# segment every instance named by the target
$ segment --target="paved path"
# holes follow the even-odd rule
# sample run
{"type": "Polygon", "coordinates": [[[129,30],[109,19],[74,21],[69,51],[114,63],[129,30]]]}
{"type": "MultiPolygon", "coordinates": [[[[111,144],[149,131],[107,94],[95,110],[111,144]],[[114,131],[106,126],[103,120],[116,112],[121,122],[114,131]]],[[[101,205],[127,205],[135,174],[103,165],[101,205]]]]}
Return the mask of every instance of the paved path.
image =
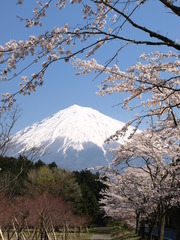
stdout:
{"type": "Polygon", "coordinates": [[[93,236],[89,239],[94,240],[111,240],[111,235],[109,234],[93,234],[93,236]]]}

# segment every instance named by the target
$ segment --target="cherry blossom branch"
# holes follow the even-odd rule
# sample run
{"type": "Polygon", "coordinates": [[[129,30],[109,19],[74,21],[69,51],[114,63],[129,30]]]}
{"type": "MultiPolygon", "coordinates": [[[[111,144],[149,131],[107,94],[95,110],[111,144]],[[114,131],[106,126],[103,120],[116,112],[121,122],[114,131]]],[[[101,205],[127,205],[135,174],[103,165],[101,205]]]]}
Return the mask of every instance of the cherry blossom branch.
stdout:
{"type": "Polygon", "coordinates": [[[97,3],[99,3],[101,2],[102,3],[106,6],[113,10],[125,18],[133,27],[138,29],[149,34],[150,36],[163,41],[166,44],[164,45],[170,46],[178,50],[180,50],[180,45],[178,44],[174,41],[160,34],[150,30],[150,29],[147,28],[140,25],[139,25],[133,21],[125,14],[119,10],[108,3],[109,2],[103,1],[101,1],[97,3]]]}

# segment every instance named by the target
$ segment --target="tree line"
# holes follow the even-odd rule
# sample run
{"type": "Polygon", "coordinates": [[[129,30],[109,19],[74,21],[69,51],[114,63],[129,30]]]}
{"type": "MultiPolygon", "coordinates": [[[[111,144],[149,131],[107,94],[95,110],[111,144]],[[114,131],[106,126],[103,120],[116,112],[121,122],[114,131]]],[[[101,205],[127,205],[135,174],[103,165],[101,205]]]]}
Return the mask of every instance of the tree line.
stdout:
{"type": "Polygon", "coordinates": [[[58,168],[55,162],[50,163],[48,165],[41,161],[34,162],[20,155],[18,159],[11,157],[0,157],[0,196],[1,200],[0,209],[0,235],[5,233],[8,235],[8,239],[11,239],[15,234],[19,236],[19,239],[30,230],[31,236],[38,237],[41,239],[48,239],[48,234],[51,234],[61,230],[67,233],[70,227],[79,231],[83,228],[92,224],[102,224],[102,215],[97,204],[100,197],[100,191],[107,186],[98,181],[99,176],[98,173],[94,174],[87,170],[83,170],[79,172],[70,172],[64,169],[58,168]]]}
{"type": "MultiPolygon", "coordinates": [[[[179,206],[180,180],[179,167],[180,137],[180,120],[179,116],[180,100],[179,94],[180,90],[180,57],[179,52],[180,48],[179,33],[175,26],[179,26],[180,8],[179,1],[171,0],[159,0],[155,1],[145,0],[113,0],[109,1],[99,0],[85,1],[78,0],[64,1],[53,0],[34,2],[31,16],[19,19],[25,23],[25,27],[30,29],[35,35],[29,35],[26,40],[12,40],[0,46],[0,62],[1,66],[0,77],[1,82],[13,82],[21,76],[21,80],[15,91],[2,93],[1,111],[6,111],[12,107],[18,94],[29,95],[44,84],[47,69],[55,63],[61,64],[61,61],[70,62],[77,71],[77,76],[84,76],[91,73],[93,78],[100,78],[99,95],[106,95],[119,94],[118,106],[127,111],[133,111],[134,117],[128,121],[122,129],[118,129],[107,141],[115,141],[124,139],[125,144],[113,150],[114,154],[113,166],[118,166],[123,170],[125,165],[128,169],[123,173],[117,173],[116,169],[105,169],[107,181],[105,182],[110,187],[104,193],[104,209],[108,215],[120,218],[126,222],[134,223],[135,228],[147,222],[149,226],[149,239],[151,238],[152,228],[156,223],[159,229],[158,240],[164,240],[164,233],[165,219],[169,211],[179,206]],[[71,23],[67,13],[66,25],[59,22],[57,28],[55,23],[51,21],[52,26],[47,28],[44,19],[48,18],[48,14],[54,4],[60,12],[70,8],[76,8],[79,22],[71,23]],[[134,56],[134,49],[140,51],[138,61],[130,59],[134,56]],[[146,128],[141,134],[137,134],[137,130],[143,122],[146,128]],[[142,158],[144,166],[135,166],[136,158],[142,158]],[[126,69],[122,64],[128,55],[129,65],[126,69]],[[129,135],[128,129],[134,123],[134,131],[129,135]],[[39,35],[35,36],[36,30],[41,27],[42,31],[39,35]],[[166,19],[170,24],[159,25],[160,21],[164,23],[166,19]],[[25,63],[23,69],[21,63],[25,63]],[[119,204],[120,208],[114,208],[119,204]],[[35,65],[35,70],[31,67],[35,65]]],[[[17,0],[19,6],[27,3],[22,0],[17,0]]]]}

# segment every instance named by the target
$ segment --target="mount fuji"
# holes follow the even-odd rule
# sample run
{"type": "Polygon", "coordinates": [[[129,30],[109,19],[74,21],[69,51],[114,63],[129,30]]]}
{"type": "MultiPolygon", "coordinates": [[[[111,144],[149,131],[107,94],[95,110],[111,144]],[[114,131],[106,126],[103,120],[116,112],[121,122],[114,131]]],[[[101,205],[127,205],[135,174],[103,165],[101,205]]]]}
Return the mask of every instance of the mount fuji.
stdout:
{"type": "MultiPolygon", "coordinates": [[[[119,140],[111,144],[103,143],[106,139],[124,126],[124,123],[107,116],[89,107],[83,107],[76,105],[74,105],[58,112],[50,117],[46,118],[41,121],[29,126],[13,135],[13,147],[10,154],[15,157],[21,154],[27,155],[34,149],[39,149],[36,153],[38,158],[46,163],[55,162],[59,167],[71,170],[81,170],[86,168],[104,165],[108,165],[112,158],[112,154],[107,150],[111,147],[115,147],[123,143],[123,140],[119,140]]],[[[132,128],[128,131],[131,132],[132,128]]]]}

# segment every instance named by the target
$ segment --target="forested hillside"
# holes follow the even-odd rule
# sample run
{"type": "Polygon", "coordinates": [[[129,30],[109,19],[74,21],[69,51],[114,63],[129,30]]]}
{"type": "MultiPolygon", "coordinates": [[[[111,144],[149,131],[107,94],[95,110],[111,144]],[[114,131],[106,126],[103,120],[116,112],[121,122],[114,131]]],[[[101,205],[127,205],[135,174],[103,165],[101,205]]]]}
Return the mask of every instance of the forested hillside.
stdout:
{"type": "Polygon", "coordinates": [[[25,224],[29,227],[38,228],[44,240],[48,230],[52,233],[52,229],[58,229],[66,227],[76,227],[81,228],[89,225],[101,223],[102,215],[99,211],[98,203],[100,191],[106,187],[105,185],[98,181],[98,174],[94,174],[89,171],[73,172],[58,168],[54,162],[47,165],[40,160],[36,162],[33,162],[24,157],[20,156],[18,159],[6,157],[0,157],[0,193],[1,197],[0,216],[0,225],[3,231],[10,231],[13,223],[17,231],[21,231],[25,224]]]}

